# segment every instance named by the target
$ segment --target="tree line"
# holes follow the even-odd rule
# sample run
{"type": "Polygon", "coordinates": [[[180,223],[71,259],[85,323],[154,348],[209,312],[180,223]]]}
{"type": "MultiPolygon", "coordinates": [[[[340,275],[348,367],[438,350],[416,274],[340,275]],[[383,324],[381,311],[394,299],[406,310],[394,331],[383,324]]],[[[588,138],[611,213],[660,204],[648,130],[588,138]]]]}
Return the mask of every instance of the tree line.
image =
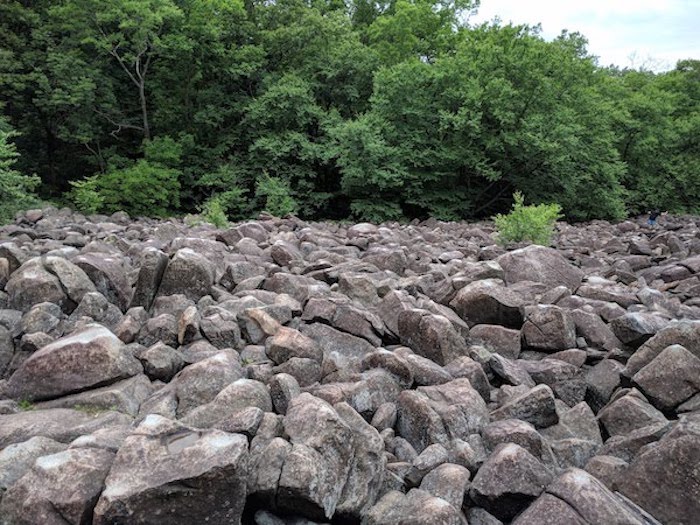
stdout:
{"type": "Polygon", "coordinates": [[[553,41],[544,41],[537,27],[468,23],[477,2],[468,0],[7,0],[0,3],[0,182],[5,215],[31,200],[32,191],[56,203],[70,203],[87,212],[110,212],[122,209],[136,215],[166,215],[216,207],[232,219],[245,218],[263,209],[305,217],[378,221],[430,216],[450,220],[486,217],[509,208],[516,190],[530,203],[557,202],[569,220],[616,219],[657,207],[677,212],[700,213],[700,60],[687,59],[665,73],[605,67],[587,52],[585,36],[565,31],[553,41]]]}

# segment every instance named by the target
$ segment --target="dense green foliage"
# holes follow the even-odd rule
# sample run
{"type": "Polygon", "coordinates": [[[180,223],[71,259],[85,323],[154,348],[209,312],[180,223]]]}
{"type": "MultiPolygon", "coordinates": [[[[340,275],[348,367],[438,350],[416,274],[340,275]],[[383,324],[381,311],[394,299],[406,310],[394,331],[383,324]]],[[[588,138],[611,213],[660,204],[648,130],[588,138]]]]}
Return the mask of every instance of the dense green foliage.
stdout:
{"type": "Polygon", "coordinates": [[[0,3],[0,106],[18,136],[2,135],[2,180],[13,178],[1,190],[13,192],[4,215],[24,204],[35,183],[30,174],[40,176],[42,197],[71,201],[86,213],[124,210],[132,214],[158,215],[199,211],[216,222],[246,218],[262,210],[279,215],[295,213],[305,217],[380,221],[432,216],[444,219],[471,219],[506,211],[516,190],[530,203],[557,202],[569,220],[616,219],[653,208],[700,213],[700,60],[684,60],[666,74],[601,67],[588,53],[584,36],[564,32],[557,40],[546,42],[535,28],[489,24],[471,27],[466,21],[477,0],[392,0],[388,2],[309,0],[6,0],[0,3]]]}
{"type": "Polygon", "coordinates": [[[39,179],[35,176],[29,176],[23,175],[13,168],[18,156],[14,143],[10,142],[14,133],[0,129],[0,225],[12,219],[17,211],[28,208],[39,203],[38,199],[33,196],[33,190],[39,183],[39,179]]]}
{"type": "Polygon", "coordinates": [[[518,191],[513,195],[514,201],[512,209],[509,214],[498,214],[493,218],[498,231],[498,239],[502,244],[525,241],[546,246],[550,244],[557,219],[561,218],[561,206],[557,204],[544,204],[525,206],[524,197],[522,193],[518,191]]]}

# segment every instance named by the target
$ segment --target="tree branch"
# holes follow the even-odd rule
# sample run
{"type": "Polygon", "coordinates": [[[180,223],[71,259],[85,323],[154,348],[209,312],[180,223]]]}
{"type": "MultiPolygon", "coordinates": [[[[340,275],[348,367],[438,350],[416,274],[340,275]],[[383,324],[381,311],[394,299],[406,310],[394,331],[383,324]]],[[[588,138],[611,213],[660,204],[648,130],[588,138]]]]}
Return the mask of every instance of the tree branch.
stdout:
{"type": "Polygon", "coordinates": [[[118,128],[109,133],[116,139],[118,133],[120,133],[124,129],[132,129],[144,132],[144,127],[124,122],[115,121],[112,117],[96,108],[93,110],[100,116],[106,120],[113,125],[118,128]]]}

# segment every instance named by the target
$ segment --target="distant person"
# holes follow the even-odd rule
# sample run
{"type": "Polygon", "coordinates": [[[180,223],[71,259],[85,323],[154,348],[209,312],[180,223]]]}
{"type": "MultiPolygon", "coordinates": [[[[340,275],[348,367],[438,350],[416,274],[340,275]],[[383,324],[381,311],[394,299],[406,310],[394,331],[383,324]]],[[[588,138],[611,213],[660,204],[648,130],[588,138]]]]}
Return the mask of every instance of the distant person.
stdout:
{"type": "Polygon", "coordinates": [[[660,215],[666,215],[667,212],[663,212],[663,214],[660,210],[656,209],[650,212],[649,213],[649,217],[647,223],[651,226],[656,226],[657,224],[657,220],[660,215]]]}

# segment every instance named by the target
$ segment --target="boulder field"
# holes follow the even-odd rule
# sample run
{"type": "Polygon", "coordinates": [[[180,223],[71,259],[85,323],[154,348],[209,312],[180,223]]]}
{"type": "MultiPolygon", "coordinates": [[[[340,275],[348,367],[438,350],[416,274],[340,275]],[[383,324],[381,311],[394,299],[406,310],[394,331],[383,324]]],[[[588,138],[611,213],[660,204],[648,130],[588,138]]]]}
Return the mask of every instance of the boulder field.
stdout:
{"type": "Polygon", "coordinates": [[[671,218],[655,229],[634,221],[558,225],[552,248],[520,245],[507,249],[498,246],[490,223],[337,224],[265,217],[219,229],[179,221],[133,220],[124,214],[86,217],[68,210],[45,209],[28,212],[0,230],[0,524],[228,524],[499,525],[687,525],[698,523],[700,509],[700,218],[671,218]]]}

